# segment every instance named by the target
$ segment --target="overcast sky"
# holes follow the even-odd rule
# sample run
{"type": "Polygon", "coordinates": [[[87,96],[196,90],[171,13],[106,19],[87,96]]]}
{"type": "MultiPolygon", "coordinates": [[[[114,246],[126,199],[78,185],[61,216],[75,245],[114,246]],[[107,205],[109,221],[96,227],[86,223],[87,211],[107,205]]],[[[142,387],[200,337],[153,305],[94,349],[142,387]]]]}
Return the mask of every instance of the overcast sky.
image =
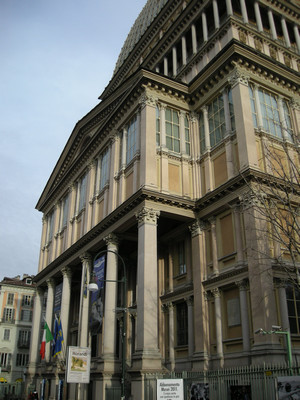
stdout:
{"type": "Polygon", "coordinates": [[[121,48],[132,25],[147,0],[117,0],[113,1],[95,0],[0,0],[0,55],[1,59],[0,78],[0,176],[1,180],[0,199],[0,281],[5,276],[12,277],[22,273],[37,274],[42,221],[42,214],[35,209],[38,200],[74,126],[86,113],[98,103],[98,97],[102,92],[110,79],[121,48]]]}

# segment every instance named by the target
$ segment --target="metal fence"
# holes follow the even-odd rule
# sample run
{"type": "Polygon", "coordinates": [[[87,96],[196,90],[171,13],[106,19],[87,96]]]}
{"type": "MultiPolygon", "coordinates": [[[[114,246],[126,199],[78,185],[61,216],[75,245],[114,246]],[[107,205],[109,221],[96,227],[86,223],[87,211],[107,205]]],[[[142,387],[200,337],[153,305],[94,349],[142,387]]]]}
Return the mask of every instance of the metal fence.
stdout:
{"type": "Polygon", "coordinates": [[[17,383],[0,383],[0,400],[19,400],[23,399],[24,384],[23,383],[19,383],[15,382],[17,383]]]}
{"type": "MultiPolygon", "coordinates": [[[[184,400],[201,399],[199,393],[196,395],[192,392],[198,388],[207,393],[205,398],[212,400],[234,400],[238,399],[257,400],[273,400],[277,399],[277,377],[284,377],[290,375],[290,369],[285,365],[265,365],[261,366],[247,366],[211,371],[171,373],[167,374],[148,374],[145,378],[145,400],[157,400],[156,391],[156,383],[157,379],[183,379],[184,391],[184,400]]],[[[300,373],[298,367],[293,367],[293,377],[300,373]]]]}

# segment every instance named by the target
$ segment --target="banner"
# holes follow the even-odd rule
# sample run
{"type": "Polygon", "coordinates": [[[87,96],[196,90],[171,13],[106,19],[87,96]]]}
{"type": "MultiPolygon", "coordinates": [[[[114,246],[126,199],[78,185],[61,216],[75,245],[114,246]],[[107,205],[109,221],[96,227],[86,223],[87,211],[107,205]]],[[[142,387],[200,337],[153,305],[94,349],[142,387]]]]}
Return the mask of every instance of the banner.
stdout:
{"type": "Polygon", "coordinates": [[[157,379],[157,400],[183,400],[184,398],[183,383],[183,379],[157,379]]]}
{"type": "Polygon", "coordinates": [[[54,304],[54,309],[53,307],[54,314],[60,314],[61,308],[61,304],[62,294],[63,284],[61,283],[55,287],[54,304]]]}
{"type": "Polygon", "coordinates": [[[66,377],[67,383],[90,383],[90,366],[91,352],[90,348],[84,347],[78,347],[68,346],[67,372],[66,377]]]}
{"type": "Polygon", "coordinates": [[[98,286],[98,290],[91,293],[91,310],[89,324],[90,330],[92,335],[102,332],[102,327],[104,307],[104,290],[105,268],[105,254],[96,260],[95,259],[93,270],[95,279],[98,286]]]}

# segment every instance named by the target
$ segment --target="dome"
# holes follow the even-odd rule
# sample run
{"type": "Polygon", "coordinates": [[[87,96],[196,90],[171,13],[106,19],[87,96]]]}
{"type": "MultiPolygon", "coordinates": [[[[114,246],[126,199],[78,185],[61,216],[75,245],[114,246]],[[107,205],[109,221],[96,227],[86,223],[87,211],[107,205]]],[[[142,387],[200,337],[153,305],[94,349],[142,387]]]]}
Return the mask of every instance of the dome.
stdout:
{"type": "Polygon", "coordinates": [[[148,27],[163,7],[167,2],[169,0],[148,0],[137,18],[134,23],[125,41],[118,58],[115,68],[114,73],[116,73],[128,56],[136,44],[145,32],[148,27]]]}

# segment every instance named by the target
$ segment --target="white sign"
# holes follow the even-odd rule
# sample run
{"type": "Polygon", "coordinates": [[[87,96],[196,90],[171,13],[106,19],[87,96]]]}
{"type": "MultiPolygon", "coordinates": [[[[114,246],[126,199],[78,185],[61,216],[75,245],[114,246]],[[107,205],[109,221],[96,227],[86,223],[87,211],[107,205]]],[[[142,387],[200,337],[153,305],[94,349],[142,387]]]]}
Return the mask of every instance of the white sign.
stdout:
{"type": "Polygon", "coordinates": [[[75,347],[69,346],[68,349],[67,372],[67,383],[90,383],[90,366],[91,352],[90,348],[84,347],[75,347]]]}
{"type": "Polygon", "coordinates": [[[182,400],[184,399],[183,384],[183,379],[158,379],[157,382],[157,400],[182,400]]]}

